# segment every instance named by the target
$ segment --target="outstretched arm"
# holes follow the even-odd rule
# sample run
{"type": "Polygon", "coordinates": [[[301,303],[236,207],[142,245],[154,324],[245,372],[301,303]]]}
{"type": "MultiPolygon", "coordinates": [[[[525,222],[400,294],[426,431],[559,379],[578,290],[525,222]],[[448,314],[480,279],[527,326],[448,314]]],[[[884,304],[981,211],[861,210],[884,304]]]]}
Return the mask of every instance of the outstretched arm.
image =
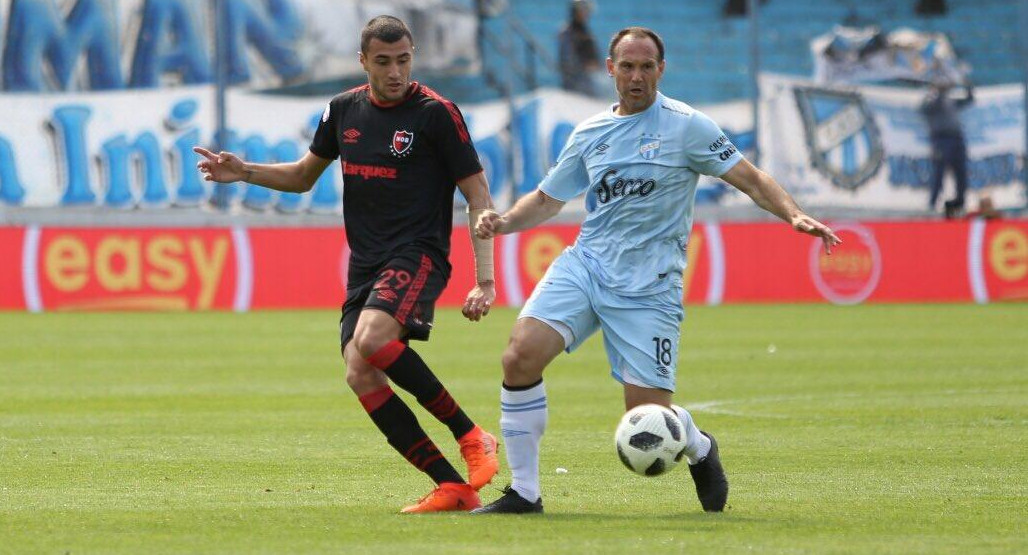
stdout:
{"type": "Polygon", "coordinates": [[[319,177],[332,161],[315,155],[308,151],[299,161],[288,163],[266,164],[245,162],[233,153],[223,151],[216,154],[201,147],[194,147],[193,151],[204,157],[196,166],[204,175],[204,180],[225,183],[242,181],[285,192],[303,193],[310,190],[319,177]]]}
{"type": "Polygon", "coordinates": [[[806,214],[801,210],[790,195],[768,174],[753,165],[747,160],[743,159],[720,178],[746,194],[760,207],[792,225],[797,231],[820,237],[823,241],[826,253],[831,254],[832,247],[841,243],[841,239],[827,226],[806,214]]]}
{"type": "Polygon", "coordinates": [[[481,238],[490,238],[496,235],[512,233],[534,227],[555,216],[564,206],[565,202],[553,198],[538,189],[518,200],[513,207],[502,216],[490,211],[482,214],[477,223],[475,234],[481,238]]]}
{"type": "Polygon", "coordinates": [[[468,202],[469,227],[476,269],[476,285],[467,296],[462,312],[465,317],[472,321],[477,321],[487,314],[496,297],[494,275],[494,251],[492,238],[480,238],[476,236],[474,226],[482,214],[489,213],[496,214],[492,210],[493,206],[484,172],[480,172],[456,182],[458,187],[468,202]]]}

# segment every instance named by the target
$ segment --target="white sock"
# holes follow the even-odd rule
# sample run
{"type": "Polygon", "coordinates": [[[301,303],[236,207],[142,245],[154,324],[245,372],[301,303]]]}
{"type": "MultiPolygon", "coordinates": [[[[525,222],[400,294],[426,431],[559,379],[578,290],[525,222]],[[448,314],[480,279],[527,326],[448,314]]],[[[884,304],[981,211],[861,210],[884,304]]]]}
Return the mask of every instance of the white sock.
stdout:
{"type": "Polygon", "coordinates": [[[711,446],[710,440],[706,436],[702,435],[694,423],[690,413],[682,407],[677,405],[671,405],[671,408],[677,413],[685,428],[686,436],[686,449],[685,453],[690,465],[697,463],[709,453],[711,446]]]}
{"type": "Polygon", "coordinates": [[[512,475],[512,488],[527,501],[534,502],[540,498],[539,467],[539,445],[547,424],[548,414],[544,382],[540,381],[537,385],[525,390],[509,390],[505,387],[501,388],[501,411],[500,426],[505,445],[506,456],[512,475]]]}

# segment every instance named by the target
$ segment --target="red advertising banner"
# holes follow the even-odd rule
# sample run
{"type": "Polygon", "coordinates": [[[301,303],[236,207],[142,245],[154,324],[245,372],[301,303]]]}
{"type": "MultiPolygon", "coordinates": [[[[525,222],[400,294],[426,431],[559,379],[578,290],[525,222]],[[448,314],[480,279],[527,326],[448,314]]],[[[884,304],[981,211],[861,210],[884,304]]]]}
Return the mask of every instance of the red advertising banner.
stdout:
{"type": "MultiPolygon", "coordinates": [[[[339,307],[344,300],[349,253],[342,228],[6,228],[0,229],[0,310],[231,310],[339,307]]],[[[981,302],[1028,300],[1028,220],[967,221],[830,222],[844,241],[830,256],[824,254],[819,240],[797,233],[781,223],[696,223],[687,251],[689,264],[684,275],[685,300],[692,304],[767,302],[981,302]]],[[[522,305],[555,257],[576,238],[577,225],[549,225],[496,240],[497,305],[522,305]]],[[[452,236],[451,262],[454,268],[450,284],[440,299],[439,306],[460,306],[475,280],[472,253],[467,229],[457,225],[452,236]]]]}
{"type": "Polygon", "coordinates": [[[968,249],[968,262],[971,284],[976,300],[980,302],[1015,300],[1028,300],[1028,221],[1001,221],[984,225],[979,222],[972,226],[970,240],[973,247],[968,249]]]}
{"type": "Polygon", "coordinates": [[[345,298],[349,252],[342,226],[335,228],[253,228],[248,230],[252,261],[253,286],[249,304],[253,308],[271,308],[275,309],[340,307],[345,298]]]}
{"type": "MultiPolygon", "coordinates": [[[[19,265],[5,265],[1,288],[8,291],[10,282],[22,283],[21,306],[33,311],[52,310],[199,310],[232,308],[239,281],[237,273],[240,251],[235,239],[246,234],[226,229],[102,228],[31,228],[24,230],[19,265]]],[[[4,308],[19,308],[5,303],[4,308]]],[[[5,244],[0,250],[12,248],[5,244]]]]}
{"type": "Polygon", "coordinates": [[[771,223],[720,226],[724,237],[726,276],[724,302],[812,302],[827,301],[839,304],[853,304],[866,301],[905,302],[971,301],[966,268],[968,224],[961,222],[874,223],[828,222],[844,242],[829,255],[825,254],[820,239],[798,234],[787,226],[771,223]]]}
{"type": "Polygon", "coordinates": [[[701,224],[695,223],[687,247],[687,266],[683,274],[684,299],[687,304],[718,304],[722,301],[723,291],[725,263],[721,229],[716,223],[701,224]]]}
{"type": "Polygon", "coordinates": [[[26,306],[24,300],[23,282],[21,278],[22,272],[22,261],[25,230],[22,228],[0,227],[0,309],[13,310],[24,310],[26,306]]]}

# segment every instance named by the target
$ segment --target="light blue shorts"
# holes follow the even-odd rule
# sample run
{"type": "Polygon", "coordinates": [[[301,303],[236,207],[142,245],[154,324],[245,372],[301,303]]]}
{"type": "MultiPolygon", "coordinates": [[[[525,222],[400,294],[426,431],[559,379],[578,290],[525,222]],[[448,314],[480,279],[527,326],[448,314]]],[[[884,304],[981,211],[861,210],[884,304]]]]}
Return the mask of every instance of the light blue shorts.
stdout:
{"type": "Polygon", "coordinates": [[[614,294],[597,281],[575,254],[565,251],[551,265],[520,312],[519,318],[531,317],[546,323],[564,336],[567,353],[572,352],[596,331],[602,329],[612,376],[620,382],[643,387],[674,391],[677,368],[680,326],[684,316],[681,287],[676,286],[652,295],[634,297],[614,294]]]}

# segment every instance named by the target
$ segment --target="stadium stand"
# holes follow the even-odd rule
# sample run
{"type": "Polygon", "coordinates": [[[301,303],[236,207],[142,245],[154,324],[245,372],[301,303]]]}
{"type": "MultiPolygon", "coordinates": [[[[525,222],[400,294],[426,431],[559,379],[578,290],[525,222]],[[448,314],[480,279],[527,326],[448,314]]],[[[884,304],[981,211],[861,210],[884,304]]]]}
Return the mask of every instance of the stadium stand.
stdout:
{"type": "MultiPolygon", "coordinates": [[[[959,56],[973,67],[972,79],[980,85],[1019,82],[1022,78],[1017,56],[1018,42],[1015,25],[996,25],[997,21],[1017,21],[1017,3],[1001,0],[949,0],[947,14],[939,16],[921,16],[915,13],[916,1],[864,0],[857,2],[825,2],[818,0],[768,0],[760,4],[761,70],[796,75],[810,75],[813,68],[809,40],[828,31],[837,24],[878,25],[885,31],[903,27],[947,33],[959,56]]],[[[746,98],[751,94],[748,72],[749,58],[749,23],[746,17],[723,16],[723,2],[643,2],[596,0],[597,9],[592,19],[592,26],[600,42],[605,44],[609,36],[628,23],[653,27],[667,39],[667,59],[677,70],[666,74],[663,88],[667,93],[699,104],[746,98]]],[[[555,51],[555,37],[566,16],[567,5],[563,2],[550,0],[519,0],[510,4],[510,16],[522,21],[539,43],[551,52],[555,51]]],[[[552,68],[540,63],[540,84],[556,84],[556,75],[552,68]]],[[[499,61],[496,52],[485,49],[486,66],[499,61]]],[[[500,29],[496,22],[487,22],[487,28],[500,29]]]]}
{"type": "MultiPolygon", "coordinates": [[[[960,57],[972,66],[972,79],[980,85],[1020,82],[1022,77],[1018,53],[1019,46],[1015,24],[996,25],[996,21],[1015,22],[1018,16],[1017,3],[1003,0],[949,0],[946,14],[929,16],[916,14],[916,0],[863,0],[859,2],[826,2],[819,0],[767,0],[760,2],[760,70],[804,77],[813,74],[810,40],[841,24],[860,26],[877,25],[885,32],[903,27],[946,33],[960,57]]],[[[750,56],[750,23],[746,16],[725,16],[725,0],[649,3],[620,0],[595,0],[597,8],[590,23],[598,41],[604,49],[611,35],[626,24],[649,26],[665,36],[668,61],[676,71],[669,71],[663,82],[663,92],[699,105],[749,98],[752,93],[749,74],[750,56]]],[[[443,94],[464,104],[501,98],[505,87],[518,94],[538,86],[559,86],[555,63],[556,37],[567,16],[567,3],[559,0],[517,0],[503,10],[483,17],[479,41],[484,62],[481,74],[461,75],[436,74],[421,75],[443,94]],[[518,69],[508,73],[512,62],[518,69]]],[[[343,81],[282,88],[281,93],[324,95],[364,80],[359,74],[343,81]]]]}

